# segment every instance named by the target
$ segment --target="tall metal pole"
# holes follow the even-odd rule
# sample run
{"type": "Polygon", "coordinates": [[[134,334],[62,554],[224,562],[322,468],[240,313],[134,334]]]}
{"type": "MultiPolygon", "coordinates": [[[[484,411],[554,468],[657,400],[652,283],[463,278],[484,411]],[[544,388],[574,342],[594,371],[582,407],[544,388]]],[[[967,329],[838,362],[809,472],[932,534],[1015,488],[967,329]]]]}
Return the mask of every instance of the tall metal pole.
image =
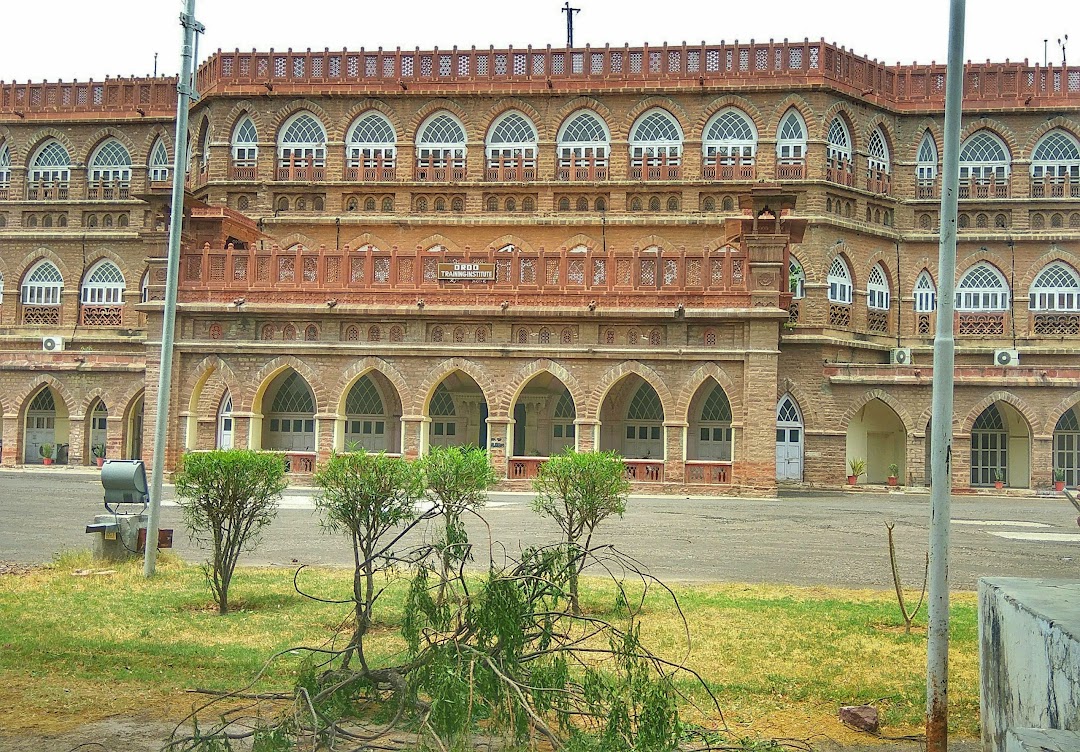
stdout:
{"type": "Polygon", "coordinates": [[[144,576],[151,577],[155,573],[157,547],[169,412],[180,250],[183,215],[184,186],[187,160],[188,107],[194,93],[192,85],[194,64],[195,36],[205,30],[194,18],[194,0],[185,0],[185,9],[180,18],[183,31],[181,70],[177,87],[178,93],[171,203],[165,303],[162,330],[149,511],[144,560],[144,576]]]}
{"type": "Polygon", "coordinates": [[[950,527],[951,465],[954,372],[954,309],[960,138],[963,88],[963,51],[965,20],[965,0],[951,0],[950,11],[940,222],[938,311],[934,347],[931,446],[931,481],[932,485],[929,554],[928,635],[926,731],[927,752],[947,752],[949,616],[949,588],[948,565],[950,527]]]}

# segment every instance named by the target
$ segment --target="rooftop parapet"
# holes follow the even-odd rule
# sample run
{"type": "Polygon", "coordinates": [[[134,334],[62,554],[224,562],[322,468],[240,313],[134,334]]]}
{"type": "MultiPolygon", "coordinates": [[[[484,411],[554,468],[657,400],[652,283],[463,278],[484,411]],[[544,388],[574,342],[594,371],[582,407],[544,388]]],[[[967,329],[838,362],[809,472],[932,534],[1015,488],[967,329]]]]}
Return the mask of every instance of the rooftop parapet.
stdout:
{"type": "Polygon", "coordinates": [[[169,117],[175,114],[177,97],[176,92],[177,77],[121,78],[82,82],[0,83],[0,118],[11,120],[7,116],[23,119],[51,119],[68,114],[98,114],[103,117],[169,117]]]}

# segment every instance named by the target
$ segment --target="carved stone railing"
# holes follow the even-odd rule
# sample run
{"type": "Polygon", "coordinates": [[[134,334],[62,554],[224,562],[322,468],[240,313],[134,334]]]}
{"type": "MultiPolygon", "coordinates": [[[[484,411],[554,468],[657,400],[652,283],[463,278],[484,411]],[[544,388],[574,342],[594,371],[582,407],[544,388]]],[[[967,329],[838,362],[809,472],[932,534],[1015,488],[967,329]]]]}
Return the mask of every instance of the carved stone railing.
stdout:
{"type": "Polygon", "coordinates": [[[517,480],[532,479],[537,477],[539,473],[539,468],[547,461],[547,457],[515,457],[510,457],[507,477],[512,480],[517,480]]]}
{"type": "Polygon", "coordinates": [[[281,454],[284,454],[285,468],[286,472],[290,474],[310,474],[314,473],[316,464],[317,456],[315,452],[287,451],[281,454]]]}
{"type": "Polygon", "coordinates": [[[831,182],[850,187],[854,187],[854,168],[853,163],[849,160],[842,160],[826,159],[826,179],[831,182]]]}
{"type": "Polygon", "coordinates": [[[1039,178],[1031,178],[1030,193],[1031,198],[1080,198],[1080,181],[1070,179],[1067,175],[1065,176],[1046,176],[1039,178]]]}
{"type": "Polygon", "coordinates": [[[536,159],[501,157],[497,159],[488,159],[484,178],[488,181],[513,182],[532,181],[536,179],[536,159]]]}
{"type": "Polygon", "coordinates": [[[882,333],[888,333],[889,329],[889,322],[888,311],[872,309],[868,311],[867,320],[868,329],[873,332],[882,333]]]}
{"type": "Polygon", "coordinates": [[[677,180],[681,178],[682,170],[680,158],[660,157],[643,158],[633,159],[629,169],[629,178],[635,180],[677,180]]]}
{"type": "Polygon", "coordinates": [[[664,462],[660,460],[624,459],[623,461],[626,471],[626,478],[632,482],[663,482],[664,478],[664,462]]]}
{"type": "Polygon", "coordinates": [[[123,306],[107,305],[82,305],[80,311],[80,324],[84,326],[97,327],[121,327],[123,320],[123,306]]]}
{"type": "Polygon", "coordinates": [[[805,162],[777,162],[775,169],[775,173],[776,179],[780,181],[801,180],[805,178],[805,162]]]}
{"type": "Polygon", "coordinates": [[[939,197],[938,192],[938,185],[936,180],[918,180],[916,186],[916,199],[935,199],[939,197]]]}
{"type": "Polygon", "coordinates": [[[888,173],[882,172],[873,172],[867,175],[866,184],[866,190],[871,193],[887,195],[891,193],[891,177],[888,173]]]}
{"type": "Polygon", "coordinates": [[[754,180],[756,176],[755,165],[751,164],[747,165],[719,164],[717,158],[706,158],[703,167],[703,178],[709,180],[754,180]]]}
{"type": "Polygon", "coordinates": [[[732,483],[733,473],[733,462],[727,461],[686,460],[685,465],[685,476],[687,484],[696,483],[715,485],[727,485],[732,483]]]}
{"type": "Polygon", "coordinates": [[[173,77],[153,78],[121,78],[98,82],[13,83],[7,84],[0,82],[0,114],[17,113],[28,119],[40,114],[55,119],[58,113],[92,112],[126,114],[135,117],[152,117],[171,116],[175,114],[177,79],[173,77]]]}
{"type": "Polygon", "coordinates": [[[127,200],[130,196],[130,183],[127,181],[90,181],[87,186],[87,198],[98,200],[127,200]]]}
{"type": "Polygon", "coordinates": [[[69,196],[69,186],[67,181],[35,181],[27,183],[27,200],[67,200],[69,196]]]}
{"type": "Polygon", "coordinates": [[[851,324],[851,309],[850,305],[831,303],[829,309],[829,326],[849,327],[851,324]]]}
{"type": "Polygon", "coordinates": [[[48,326],[54,326],[61,324],[61,309],[59,305],[54,306],[24,305],[22,308],[22,322],[27,325],[48,326]]]}
{"type": "Polygon", "coordinates": [[[396,180],[396,160],[390,159],[376,158],[378,159],[369,159],[349,160],[346,167],[345,180],[352,182],[383,182],[396,180]]]}
{"type": "Polygon", "coordinates": [[[432,158],[424,160],[417,157],[414,173],[415,180],[422,182],[459,182],[465,180],[467,176],[466,162],[464,158],[432,158]]]}
{"type": "Polygon", "coordinates": [[[575,181],[594,182],[608,179],[608,162],[607,158],[589,157],[572,157],[568,159],[560,159],[557,171],[557,179],[561,181],[575,181]]]}
{"type": "Polygon", "coordinates": [[[925,312],[916,313],[916,320],[915,333],[919,335],[928,335],[933,334],[933,327],[932,314],[925,312]]]}
{"type": "Polygon", "coordinates": [[[324,181],[326,176],[324,164],[312,164],[304,162],[292,162],[288,163],[279,163],[276,173],[277,181],[309,182],[324,181]]]}
{"type": "Polygon", "coordinates": [[[1009,185],[1007,179],[1001,181],[993,177],[988,179],[975,179],[963,180],[958,183],[958,198],[965,199],[1009,198],[1009,185]]]}
{"type": "Polygon", "coordinates": [[[230,166],[230,178],[234,180],[257,180],[258,177],[256,164],[251,162],[233,162],[230,166]]]}
{"type": "Polygon", "coordinates": [[[970,312],[962,312],[957,314],[958,322],[957,333],[961,335],[986,336],[997,336],[1004,335],[1005,329],[1005,312],[974,313],[970,312]]]}
{"type": "Polygon", "coordinates": [[[1074,336],[1080,333],[1080,313],[1055,312],[1051,313],[1034,313],[1032,330],[1035,335],[1052,336],[1074,336]]]}
{"type": "Polygon", "coordinates": [[[9,196],[9,183],[5,182],[0,183],[0,200],[8,200],[9,196]]]}

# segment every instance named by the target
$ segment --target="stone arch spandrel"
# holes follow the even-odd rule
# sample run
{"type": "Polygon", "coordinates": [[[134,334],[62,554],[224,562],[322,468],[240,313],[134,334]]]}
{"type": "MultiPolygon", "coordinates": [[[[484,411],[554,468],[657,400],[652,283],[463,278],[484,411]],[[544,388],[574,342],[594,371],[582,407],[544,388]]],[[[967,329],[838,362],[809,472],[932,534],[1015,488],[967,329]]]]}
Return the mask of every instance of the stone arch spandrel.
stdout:
{"type": "Polygon", "coordinates": [[[665,237],[655,234],[651,234],[638,239],[631,244],[631,248],[638,250],[655,247],[660,249],[664,253],[678,253],[680,249],[673,243],[665,237]]]}
{"type": "MultiPolygon", "coordinates": [[[[382,236],[369,231],[367,231],[353,237],[345,244],[353,251],[359,248],[369,245],[373,246],[381,251],[389,251],[395,246],[382,236]]],[[[342,248],[346,247],[343,244],[342,248]]]]}
{"type": "Polygon", "coordinates": [[[798,94],[792,94],[779,101],[773,110],[773,116],[767,132],[769,141],[774,142],[778,137],[781,123],[788,111],[794,108],[800,115],[806,127],[806,137],[808,141],[812,140],[812,133],[813,125],[819,121],[819,117],[811,104],[798,94]]]}
{"type": "Polygon", "coordinates": [[[221,119],[225,127],[222,132],[227,133],[227,137],[230,144],[237,125],[244,116],[249,117],[255,127],[259,143],[267,143],[275,140],[266,138],[271,132],[262,111],[252,100],[243,99],[236,102],[230,110],[221,119]]]}
{"type": "Polygon", "coordinates": [[[13,403],[19,406],[19,419],[21,423],[25,423],[26,413],[33,396],[43,387],[47,386],[53,390],[54,394],[62,402],[67,416],[74,414],[78,401],[66,384],[56,377],[49,374],[43,374],[38,376],[31,381],[29,387],[18,393],[16,397],[12,399],[13,403]]]}
{"type": "Polygon", "coordinates": [[[555,138],[568,117],[581,110],[591,110],[603,121],[610,134],[612,113],[609,107],[599,100],[588,96],[579,96],[562,105],[557,111],[552,120],[555,125],[555,138]]]}
{"type": "Polygon", "coordinates": [[[354,363],[343,372],[334,387],[334,393],[338,397],[333,403],[339,415],[345,415],[345,404],[349,391],[361,376],[374,372],[381,374],[393,387],[396,391],[398,400],[404,409],[406,398],[411,392],[408,381],[400,370],[389,362],[381,358],[369,356],[354,363]]]}
{"type": "Polygon", "coordinates": [[[695,140],[704,140],[705,129],[710,119],[720,111],[731,108],[739,110],[751,120],[757,132],[758,141],[762,141],[762,135],[767,127],[765,117],[759,108],[750,100],[736,94],[727,94],[716,98],[701,108],[700,114],[694,124],[695,140]]]}
{"type": "MultiPolygon", "coordinates": [[[[24,256],[22,265],[14,276],[19,288],[21,288],[22,281],[29,271],[41,260],[48,260],[58,269],[63,279],[63,288],[67,293],[72,289],[78,290],[81,280],[81,275],[74,275],[60,256],[50,249],[41,247],[24,256]]],[[[5,286],[10,283],[6,281],[5,286]]]]}
{"type": "Polygon", "coordinates": [[[817,138],[823,142],[828,142],[828,133],[834,117],[840,117],[848,129],[848,134],[852,142],[850,146],[852,156],[856,155],[860,150],[861,143],[859,139],[861,135],[860,130],[857,126],[858,120],[846,102],[841,101],[835,103],[825,110],[819,124],[820,130],[817,134],[817,138]]]}
{"type": "Polygon", "coordinates": [[[470,127],[470,119],[466,110],[453,100],[445,98],[437,98],[427,102],[415,112],[408,126],[408,133],[406,138],[399,138],[399,142],[403,140],[410,144],[415,144],[419,134],[419,128],[430,116],[439,111],[445,111],[453,115],[462,125],[465,131],[467,143],[484,143],[483,132],[478,139],[472,131],[476,125],[470,127]]]}
{"type": "MultiPolygon", "coordinates": [[[[103,142],[110,138],[114,138],[121,143],[128,153],[132,168],[136,168],[140,165],[140,157],[147,156],[138,152],[133,141],[127,133],[113,126],[105,126],[83,141],[87,146],[80,156],[83,164],[89,166],[91,155],[103,142]]],[[[146,159],[142,159],[141,164],[145,164],[146,159]]]]}
{"type": "Polygon", "coordinates": [[[346,110],[340,119],[341,127],[341,140],[345,141],[354,122],[362,115],[368,112],[376,111],[387,118],[394,130],[397,146],[401,146],[403,133],[405,125],[397,111],[382,100],[374,98],[365,98],[356,102],[346,110]]]}
{"type": "Polygon", "coordinates": [[[1019,141],[1014,131],[1001,121],[991,118],[981,118],[966,125],[961,132],[960,141],[960,149],[962,150],[965,141],[977,132],[985,130],[999,137],[1006,146],[1010,163],[1010,174],[1014,163],[1018,160],[1020,152],[1019,141]]]}
{"type": "Polygon", "coordinates": [[[790,395],[796,403],[802,418],[804,431],[811,431],[822,430],[817,424],[817,411],[808,409],[808,406],[815,404],[808,393],[799,385],[789,379],[784,379],[778,386],[774,407],[779,404],[780,400],[786,395],[790,395]]]}
{"type": "Polygon", "coordinates": [[[518,400],[524,389],[533,378],[541,373],[546,372],[558,379],[567,388],[574,403],[575,411],[579,418],[584,404],[585,389],[578,379],[571,374],[564,366],[557,362],[547,359],[540,359],[526,364],[511,376],[504,389],[499,391],[498,411],[509,416],[512,412],[512,407],[518,400]]]}
{"type": "Polygon", "coordinates": [[[335,127],[336,119],[332,116],[320,105],[310,99],[295,99],[280,107],[271,117],[269,121],[270,129],[266,139],[260,131],[259,140],[266,140],[277,144],[282,127],[292,116],[305,111],[317,118],[322,125],[329,141],[331,140],[332,128],[335,127]]]}
{"type": "Polygon", "coordinates": [[[680,392],[673,417],[677,416],[687,422],[691,422],[689,412],[692,401],[707,381],[712,380],[719,384],[725,393],[732,411],[733,422],[742,424],[744,415],[744,404],[742,391],[726,371],[715,362],[710,362],[699,367],[686,379],[680,392]]]}
{"type": "MultiPolygon", "coordinates": [[[[624,141],[628,142],[633,128],[639,118],[645,113],[653,109],[660,109],[665,111],[676,120],[682,132],[682,138],[684,147],[686,141],[691,140],[688,134],[691,130],[692,119],[683,106],[673,99],[663,96],[646,96],[627,111],[625,119],[619,123],[620,132],[618,139],[612,129],[612,140],[624,141]]],[[[609,121],[608,128],[613,127],[609,121]]]]}
{"type": "Polygon", "coordinates": [[[471,378],[478,386],[489,410],[489,417],[495,417],[493,396],[499,391],[494,379],[480,364],[464,358],[451,358],[431,367],[421,380],[418,387],[412,396],[409,412],[415,415],[426,414],[429,402],[437,386],[455,371],[460,371],[471,378]]]}
{"type": "Polygon", "coordinates": [[[130,266],[129,261],[109,248],[99,247],[92,252],[88,252],[86,256],[86,263],[79,278],[79,286],[81,287],[88,271],[102,260],[107,260],[116,265],[123,275],[125,283],[125,291],[129,292],[133,289],[131,285],[133,279],[141,279],[141,270],[137,274],[130,266]]]}
{"type": "Polygon", "coordinates": [[[421,251],[426,251],[432,247],[438,245],[453,253],[463,253],[465,249],[455,241],[440,233],[434,233],[424,238],[417,243],[416,248],[421,251]]]}
{"type": "MultiPolygon", "coordinates": [[[[85,168],[85,161],[79,164],[78,157],[78,151],[68,135],[64,132],[55,128],[42,128],[32,134],[27,143],[28,147],[23,156],[24,160],[24,166],[29,170],[32,166],[29,161],[47,140],[56,139],[66,151],[71,162],[69,166],[72,169],[85,168]]],[[[14,165],[14,153],[11,159],[14,165]]]]}
{"type": "Polygon", "coordinates": [[[1080,142],[1080,123],[1063,116],[1056,116],[1042,123],[1028,134],[1028,141],[1025,143],[1021,158],[1028,160],[1032,158],[1035,147],[1041,138],[1051,131],[1061,129],[1080,142]]]}
{"type": "Polygon", "coordinates": [[[312,237],[304,233],[299,232],[295,232],[278,239],[278,244],[281,250],[286,250],[293,246],[298,245],[302,246],[306,250],[316,250],[319,246],[319,242],[312,237]]]}
{"type": "Polygon", "coordinates": [[[1076,408],[1080,403],[1080,391],[1075,391],[1064,398],[1063,398],[1050,409],[1043,424],[1040,435],[1046,437],[1052,436],[1055,430],[1057,422],[1066,411],[1076,408]]]}
{"type": "Polygon", "coordinates": [[[614,386],[625,377],[633,374],[639,376],[652,387],[660,398],[666,421],[670,421],[677,413],[675,399],[663,378],[653,369],[637,361],[628,361],[609,369],[598,381],[596,385],[586,397],[582,413],[578,415],[578,419],[585,418],[598,421],[602,405],[614,386]]]}
{"type": "Polygon", "coordinates": [[[522,99],[515,97],[505,97],[496,101],[482,117],[478,127],[482,127],[485,143],[493,125],[500,116],[511,111],[519,111],[528,118],[536,129],[538,142],[548,142],[554,140],[554,134],[549,132],[550,126],[542,114],[536,109],[534,105],[522,99]]]}
{"type": "Polygon", "coordinates": [[[528,253],[535,253],[537,252],[533,245],[523,237],[509,232],[494,239],[485,246],[488,251],[496,251],[508,245],[512,245],[517,251],[528,253]]]}
{"type": "Polygon", "coordinates": [[[993,392],[977,401],[968,411],[961,424],[960,433],[970,434],[974,422],[985,409],[996,402],[1003,402],[1012,406],[1026,423],[1029,436],[1033,436],[1033,428],[1036,424],[1032,417],[1037,412],[1022,399],[1011,392],[1003,390],[993,392]]]}
{"type": "Polygon", "coordinates": [[[243,390],[239,388],[240,381],[236,376],[229,364],[216,355],[211,355],[204,358],[193,367],[185,369],[187,374],[181,388],[180,394],[189,396],[188,410],[201,409],[203,388],[214,372],[220,372],[225,383],[230,392],[234,397],[234,403],[239,403],[243,390]],[[198,399],[192,400],[197,394],[198,399]]]}
{"type": "Polygon", "coordinates": [[[1051,250],[1029,264],[1023,274],[1016,281],[1016,288],[1013,292],[1014,296],[1018,293],[1026,298],[1028,291],[1040,273],[1051,263],[1059,261],[1071,267],[1075,272],[1080,273],[1080,257],[1054,245],[1051,250]]]}
{"type": "Polygon", "coordinates": [[[256,385],[254,392],[244,394],[243,402],[238,406],[237,394],[233,393],[234,412],[254,411],[254,404],[262,399],[269,385],[276,376],[288,368],[292,368],[304,378],[313,394],[316,414],[325,412],[329,404],[327,391],[318,372],[300,358],[289,355],[275,358],[267,363],[247,381],[256,385]]]}
{"type": "Polygon", "coordinates": [[[915,424],[909,412],[900,401],[883,389],[872,389],[855,399],[845,411],[841,418],[839,427],[846,432],[852,420],[859,411],[869,403],[875,400],[879,400],[885,404],[895,413],[902,423],[906,432],[909,436],[915,431],[915,424]]]}
{"type": "MultiPolygon", "coordinates": [[[[912,132],[915,137],[913,141],[904,143],[902,160],[913,165],[917,162],[918,152],[923,140],[924,135],[929,131],[934,142],[939,163],[943,152],[943,137],[941,124],[930,118],[925,118],[912,127],[912,132]]],[[[899,152],[897,158],[900,159],[899,152]]]]}

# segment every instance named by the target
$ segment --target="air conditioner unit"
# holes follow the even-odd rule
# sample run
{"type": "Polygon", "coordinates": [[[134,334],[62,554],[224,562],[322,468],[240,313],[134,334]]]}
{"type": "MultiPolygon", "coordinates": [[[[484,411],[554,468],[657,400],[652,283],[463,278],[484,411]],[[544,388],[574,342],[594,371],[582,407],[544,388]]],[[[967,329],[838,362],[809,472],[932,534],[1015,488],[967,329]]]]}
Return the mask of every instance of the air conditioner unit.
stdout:
{"type": "Polygon", "coordinates": [[[47,352],[64,351],[64,338],[57,336],[47,336],[42,338],[42,349],[47,352]]]}
{"type": "Polygon", "coordinates": [[[909,365],[911,362],[911,349],[909,348],[899,347],[901,348],[893,348],[890,352],[890,363],[896,365],[909,365]]]}
{"type": "Polygon", "coordinates": [[[1015,349],[999,349],[994,351],[994,365],[1003,367],[1008,366],[1015,366],[1019,365],[1019,352],[1015,349]]]}

